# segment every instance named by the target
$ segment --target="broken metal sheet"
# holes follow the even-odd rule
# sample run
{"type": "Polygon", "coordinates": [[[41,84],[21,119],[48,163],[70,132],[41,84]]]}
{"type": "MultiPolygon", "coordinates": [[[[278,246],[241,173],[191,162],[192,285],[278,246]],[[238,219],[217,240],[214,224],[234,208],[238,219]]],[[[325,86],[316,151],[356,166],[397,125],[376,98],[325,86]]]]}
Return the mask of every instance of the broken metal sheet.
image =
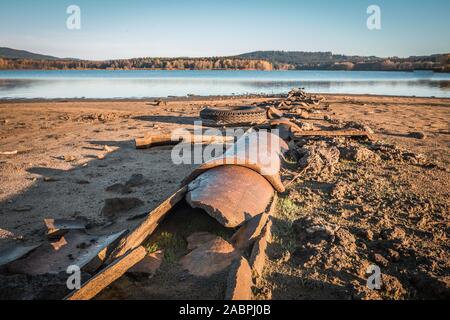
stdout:
{"type": "Polygon", "coordinates": [[[67,233],[68,231],[73,230],[83,230],[86,228],[85,223],[79,220],[53,219],[44,219],[44,222],[47,228],[47,237],[52,238],[56,238],[61,236],[67,233]]]}
{"type": "Polygon", "coordinates": [[[38,248],[40,245],[25,246],[21,244],[14,244],[9,246],[0,252],[0,266],[2,266],[17,260],[25,256],[32,251],[38,248]]]}
{"type": "Polygon", "coordinates": [[[250,169],[240,166],[227,165],[208,170],[189,184],[189,190],[185,200],[194,208],[199,208],[204,210],[219,222],[226,227],[232,228],[237,227],[255,216],[265,212],[274,194],[274,191],[271,184],[258,173],[250,169]]]}
{"type": "Polygon", "coordinates": [[[257,132],[251,132],[244,135],[220,157],[212,159],[206,162],[199,167],[184,181],[184,185],[188,184],[205,172],[213,168],[226,165],[232,165],[245,167],[254,171],[262,175],[277,191],[282,192],[285,190],[280,178],[281,157],[284,152],[288,150],[288,145],[281,138],[276,135],[266,131],[261,131],[257,132]]]}
{"type": "Polygon", "coordinates": [[[77,266],[84,271],[90,273],[98,269],[106,258],[107,250],[113,243],[126,232],[123,231],[107,236],[90,235],[83,231],[75,230],[71,230],[57,242],[49,242],[43,245],[30,254],[25,258],[11,263],[8,267],[9,271],[14,273],[31,275],[52,274],[57,274],[61,272],[66,272],[68,267],[72,265],[77,266]]]}

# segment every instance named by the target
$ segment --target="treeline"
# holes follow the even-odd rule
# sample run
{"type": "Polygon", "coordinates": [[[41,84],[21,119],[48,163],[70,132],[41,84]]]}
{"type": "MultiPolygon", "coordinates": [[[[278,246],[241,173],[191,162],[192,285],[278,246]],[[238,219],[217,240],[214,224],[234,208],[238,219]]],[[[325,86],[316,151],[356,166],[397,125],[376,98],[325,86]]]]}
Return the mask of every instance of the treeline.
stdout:
{"type": "Polygon", "coordinates": [[[344,70],[367,71],[400,71],[431,70],[439,72],[450,72],[450,54],[403,58],[387,58],[335,55],[330,52],[295,52],[273,51],[262,51],[231,57],[199,58],[141,58],[101,61],[96,61],[65,59],[36,59],[14,58],[0,58],[0,70],[15,69],[21,69],[28,70],[32,69],[53,70],[83,70],[88,69],[119,70],[147,69],[162,70],[285,70],[344,70]]]}
{"type": "Polygon", "coordinates": [[[294,67],[298,70],[326,70],[371,71],[407,71],[426,70],[440,72],[450,72],[450,61],[448,58],[437,61],[424,60],[416,61],[410,61],[402,59],[388,59],[374,62],[370,61],[352,62],[348,61],[331,63],[307,64],[300,64],[294,67]]]}
{"type": "Polygon", "coordinates": [[[450,54],[441,54],[426,56],[414,56],[406,58],[400,58],[396,57],[388,58],[383,58],[372,56],[365,57],[363,56],[350,56],[333,54],[332,52],[296,52],[274,51],[258,51],[237,56],[238,58],[253,59],[261,59],[269,61],[276,67],[277,64],[282,64],[289,65],[289,69],[306,70],[342,70],[375,71],[401,71],[430,70],[444,72],[450,72],[450,54]]]}
{"type": "Polygon", "coordinates": [[[272,63],[264,60],[254,59],[220,58],[140,58],[104,61],[70,60],[45,60],[23,59],[10,59],[0,58],[0,69],[23,69],[27,70],[34,69],[57,70],[94,69],[120,69],[124,70],[141,69],[189,70],[273,70],[274,66],[272,63]]]}

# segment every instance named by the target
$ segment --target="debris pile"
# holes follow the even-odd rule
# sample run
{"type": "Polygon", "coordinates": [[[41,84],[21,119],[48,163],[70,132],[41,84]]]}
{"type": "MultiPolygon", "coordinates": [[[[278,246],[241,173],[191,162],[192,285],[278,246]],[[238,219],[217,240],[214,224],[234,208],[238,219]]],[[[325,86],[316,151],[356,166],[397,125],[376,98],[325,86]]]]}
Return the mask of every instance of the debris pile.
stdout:
{"type": "Polygon", "coordinates": [[[321,105],[320,104],[324,99],[325,97],[308,94],[304,89],[298,88],[293,88],[288,94],[286,98],[274,102],[275,107],[280,110],[288,110],[288,111],[300,113],[301,108],[308,108],[321,105]]]}
{"type": "MultiPolygon", "coordinates": [[[[88,232],[84,221],[45,219],[47,241],[29,247],[16,242],[5,250],[0,250],[0,264],[2,281],[18,275],[26,275],[30,277],[54,277],[43,285],[42,289],[26,297],[32,299],[39,296],[51,286],[58,287],[57,294],[65,293],[67,300],[87,300],[96,297],[107,287],[127,273],[132,274],[144,274],[151,278],[157,273],[163,259],[173,259],[191,277],[209,280],[224,272],[228,273],[226,284],[226,299],[252,299],[253,274],[260,277],[265,261],[265,250],[270,237],[270,217],[274,211],[277,200],[275,192],[285,190],[280,178],[281,156],[289,147],[278,137],[267,132],[249,131],[234,144],[224,155],[203,164],[185,181],[183,187],[146,216],[136,228],[105,235],[93,234],[88,232]],[[208,233],[193,233],[186,237],[187,246],[183,255],[179,257],[168,248],[154,251],[151,242],[146,242],[169,215],[176,214],[183,202],[191,206],[186,211],[193,212],[199,208],[222,228],[221,236],[208,233]],[[83,282],[80,288],[70,292],[65,280],[71,268],[76,268],[83,273],[83,282]],[[269,148],[261,148],[261,140],[269,144],[269,148]],[[259,156],[252,158],[248,150],[253,150],[259,156]],[[230,237],[223,236],[231,232],[230,237]]],[[[119,213],[144,204],[141,200],[132,198],[111,198],[106,201],[101,213],[111,219],[119,213]]],[[[137,187],[146,179],[141,175],[133,175],[125,185],[108,188],[108,192],[122,192],[123,187],[137,187]]]]}

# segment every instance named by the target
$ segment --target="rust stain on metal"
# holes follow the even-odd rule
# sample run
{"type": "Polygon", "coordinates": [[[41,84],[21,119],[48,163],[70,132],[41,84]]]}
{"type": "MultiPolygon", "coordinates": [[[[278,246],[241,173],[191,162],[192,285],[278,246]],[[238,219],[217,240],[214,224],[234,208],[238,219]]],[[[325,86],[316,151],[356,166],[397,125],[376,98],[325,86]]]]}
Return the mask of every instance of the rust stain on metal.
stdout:
{"type": "Polygon", "coordinates": [[[187,201],[192,207],[204,209],[207,213],[213,217],[226,227],[234,228],[257,215],[265,212],[275,192],[269,182],[256,172],[250,169],[240,166],[229,166],[214,167],[201,175],[189,185],[189,191],[186,197],[187,201]]]}

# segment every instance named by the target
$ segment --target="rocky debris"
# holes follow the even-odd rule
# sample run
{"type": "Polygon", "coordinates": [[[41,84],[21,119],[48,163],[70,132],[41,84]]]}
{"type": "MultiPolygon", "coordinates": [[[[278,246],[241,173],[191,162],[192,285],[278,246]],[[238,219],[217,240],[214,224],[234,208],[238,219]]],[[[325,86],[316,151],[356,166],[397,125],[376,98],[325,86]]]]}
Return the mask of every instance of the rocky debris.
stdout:
{"type": "Polygon", "coordinates": [[[387,252],[387,254],[389,261],[394,262],[399,262],[400,258],[400,253],[397,251],[393,250],[389,248],[387,252]]]}
{"type": "Polygon", "coordinates": [[[242,257],[234,263],[230,269],[227,282],[227,287],[225,296],[225,300],[241,300],[245,301],[252,300],[252,287],[253,283],[252,278],[252,272],[248,262],[245,258],[242,257]]]}
{"type": "Polygon", "coordinates": [[[428,160],[426,156],[422,154],[417,154],[403,148],[395,145],[380,142],[373,144],[369,147],[372,151],[376,151],[381,157],[384,161],[395,161],[401,163],[409,163],[415,165],[421,165],[434,166],[434,164],[428,160]]]}
{"type": "Polygon", "coordinates": [[[293,229],[296,235],[299,242],[301,243],[305,242],[327,240],[327,241],[332,240],[338,227],[334,225],[330,224],[319,218],[301,218],[293,222],[293,229]]]}
{"type": "Polygon", "coordinates": [[[379,253],[375,253],[373,256],[373,258],[376,264],[383,267],[387,267],[389,265],[389,261],[384,257],[380,254],[379,253]]]}
{"type": "Polygon", "coordinates": [[[296,112],[297,113],[300,108],[309,108],[312,106],[319,106],[320,102],[324,100],[324,97],[312,95],[307,93],[302,89],[298,88],[293,88],[288,94],[286,98],[270,101],[269,103],[265,103],[264,106],[267,106],[267,104],[274,106],[277,110],[288,110],[292,112],[296,112]]]}
{"type": "Polygon", "coordinates": [[[408,134],[409,137],[417,139],[422,140],[426,139],[426,134],[422,132],[412,132],[408,134]]]}
{"type": "Polygon", "coordinates": [[[340,181],[334,185],[331,191],[331,195],[332,197],[337,199],[338,200],[343,200],[349,192],[349,186],[347,183],[340,181]]]}
{"type": "Polygon", "coordinates": [[[305,145],[298,151],[302,157],[299,161],[299,164],[303,167],[314,173],[319,173],[323,170],[328,169],[332,171],[335,164],[339,162],[340,155],[340,151],[336,147],[328,145],[325,141],[318,141],[320,142],[315,142],[305,145]]]}
{"type": "Polygon", "coordinates": [[[293,88],[288,94],[287,100],[291,103],[297,103],[302,104],[307,103],[305,104],[319,105],[320,101],[322,101],[323,97],[311,95],[306,93],[305,90],[298,88],[293,88]]]}
{"type": "Polygon", "coordinates": [[[153,253],[147,254],[143,259],[127,271],[127,273],[142,275],[146,276],[151,279],[159,269],[162,263],[164,256],[164,251],[158,251],[153,253]]]}
{"type": "MultiPolygon", "coordinates": [[[[356,140],[346,137],[302,137],[290,142],[291,152],[290,162],[298,161],[308,155],[305,149],[311,146],[337,147],[343,161],[335,166],[333,174],[313,175],[306,171],[299,172],[303,175],[302,181],[289,189],[289,194],[280,208],[281,213],[277,222],[275,244],[269,247],[268,255],[270,260],[263,278],[257,281],[258,290],[270,284],[274,291],[274,296],[294,296],[297,292],[289,287],[292,274],[301,275],[312,292],[307,294],[308,298],[322,297],[325,292],[336,298],[341,294],[343,298],[364,299],[427,299],[448,297],[450,278],[445,285],[445,266],[448,260],[448,254],[442,246],[447,239],[445,235],[445,214],[448,210],[442,199],[442,189],[437,185],[431,187],[420,179],[440,181],[446,173],[439,170],[423,170],[419,167],[433,169],[433,165],[424,155],[415,153],[405,148],[374,139],[356,140]],[[380,267],[386,280],[382,290],[371,290],[366,287],[367,269],[373,263],[380,267]],[[292,225],[286,219],[298,219],[292,225]],[[345,284],[342,290],[334,287],[345,284]],[[323,284],[331,287],[324,290],[323,284]]],[[[361,123],[346,123],[333,120],[341,129],[347,127],[358,131],[371,129],[361,123]]],[[[284,178],[293,174],[287,166],[283,172],[284,178]]]]}
{"type": "Polygon", "coordinates": [[[180,262],[184,269],[194,276],[203,277],[208,277],[224,270],[230,266],[234,260],[238,258],[240,254],[230,243],[219,237],[218,237],[196,248],[192,252],[180,259],[180,262]]]}
{"type": "Polygon", "coordinates": [[[374,134],[374,130],[367,124],[354,121],[349,121],[351,122],[346,122],[343,127],[343,129],[357,129],[359,130],[368,132],[370,134],[374,134]]]}
{"type": "Polygon", "coordinates": [[[382,274],[382,290],[386,293],[388,297],[395,300],[399,300],[405,298],[406,294],[406,291],[400,281],[395,277],[390,275],[384,274],[382,274]]]}
{"type": "Polygon", "coordinates": [[[337,270],[353,270],[354,266],[359,260],[357,254],[357,244],[356,239],[351,232],[341,227],[327,222],[320,218],[311,218],[301,218],[295,221],[293,225],[295,235],[298,246],[293,253],[293,260],[306,268],[314,267],[337,270]]]}
{"type": "Polygon", "coordinates": [[[364,147],[356,146],[351,146],[349,147],[340,149],[341,157],[346,160],[350,161],[363,162],[371,161],[373,162],[377,162],[381,160],[381,157],[372,151],[364,147]]]}
{"type": "Polygon", "coordinates": [[[110,186],[105,189],[107,192],[111,192],[120,194],[124,195],[125,194],[129,194],[133,192],[133,190],[129,187],[125,185],[120,183],[117,183],[110,186]]]}
{"type": "Polygon", "coordinates": [[[105,202],[104,206],[102,210],[102,214],[105,215],[110,216],[114,216],[114,215],[122,212],[131,210],[144,205],[145,203],[141,200],[137,198],[109,198],[111,199],[106,199],[105,202]]]}
{"type": "Polygon", "coordinates": [[[381,233],[382,238],[386,240],[390,240],[394,241],[398,240],[402,241],[405,239],[406,235],[406,233],[402,228],[398,227],[393,227],[395,228],[390,228],[384,229],[381,233]]]}
{"type": "Polygon", "coordinates": [[[219,237],[215,235],[207,232],[198,232],[191,235],[186,239],[188,244],[188,250],[193,250],[199,247],[204,244],[217,239],[219,237]]]}

